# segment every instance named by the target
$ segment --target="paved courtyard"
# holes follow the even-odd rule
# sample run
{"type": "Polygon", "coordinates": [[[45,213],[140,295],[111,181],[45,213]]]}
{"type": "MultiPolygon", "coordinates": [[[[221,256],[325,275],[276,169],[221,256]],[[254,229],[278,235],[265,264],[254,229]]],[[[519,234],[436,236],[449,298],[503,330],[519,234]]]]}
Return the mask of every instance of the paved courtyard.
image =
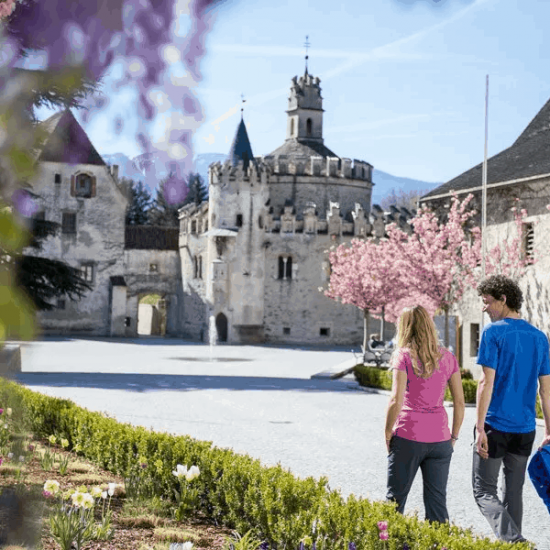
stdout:
{"type": "MultiPolygon", "coordinates": [[[[137,340],[65,339],[60,338],[26,344],[22,351],[23,370],[18,380],[33,390],[71,400],[91,410],[104,411],[122,421],[172,433],[184,434],[261,459],[264,464],[280,463],[299,476],[328,476],[331,488],[340,488],[344,495],[354,494],[377,500],[385,499],[386,455],[383,432],[388,396],[361,391],[350,377],[339,380],[311,379],[313,375],[352,358],[350,350],[329,351],[261,346],[216,346],[212,354],[207,346],[176,340],[145,339],[137,340]]],[[[491,534],[473,499],[470,480],[473,427],[475,423],[475,409],[467,407],[464,425],[451,465],[448,504],[451,521],[482,535],[491,534]]],[[[528,479],[525,486],[524,535],[541,549],[550,550],[550,515],[528,479]]],[[[406,512],[417,510],[423,515],[421,477],[417,476],[409,498],[406,512]]],[[[537,444],[542,440],[543,428],[537,428],[537,444]]]]}

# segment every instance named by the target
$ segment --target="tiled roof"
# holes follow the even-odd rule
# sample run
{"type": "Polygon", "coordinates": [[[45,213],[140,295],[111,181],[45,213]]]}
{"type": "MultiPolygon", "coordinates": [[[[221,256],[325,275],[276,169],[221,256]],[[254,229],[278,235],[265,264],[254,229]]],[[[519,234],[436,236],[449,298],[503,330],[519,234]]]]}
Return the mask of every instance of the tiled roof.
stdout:
{"type": "MultiPolygon", "coordinates": [[[[491,184],[538,176],[550,173],[550,99],[543,107],[513,144],[508,148],[488,159],[487,166],[487,183],[491,184]]],[[[482,162],[474,167],[431,191],[422,197],[422,200],[456,191],[462,191],[482,186],[482,162]]]]}
{"type": "Polygon", "coordinates": [[[281,155],[285,155],[289,157],[302,157],[300,156],[313,157],[319,156],[326,157],[336,157],[338,156],[334,153],[321,142],[310,140],[303,140],[299,141],[293,138],[287,140],[278,148],[268,155],[269,157],[273,157],[281,155]]]}
{"type": "Polygon", "coordinates": [[[54,115],[41,123],[38,127],[45,132],[44,146],[38,156],[38,161],[44,161],[77,164],[105,165],[105,163],[94,147],[83,129],[69,109],[54,115]]]}
{"type": "Polygon", "coordinates": [[[179,250],[178,246],[179,228],[155,226],[126,226],[125,231],[125,249],[131,249],[154,250],[179,250]]]}

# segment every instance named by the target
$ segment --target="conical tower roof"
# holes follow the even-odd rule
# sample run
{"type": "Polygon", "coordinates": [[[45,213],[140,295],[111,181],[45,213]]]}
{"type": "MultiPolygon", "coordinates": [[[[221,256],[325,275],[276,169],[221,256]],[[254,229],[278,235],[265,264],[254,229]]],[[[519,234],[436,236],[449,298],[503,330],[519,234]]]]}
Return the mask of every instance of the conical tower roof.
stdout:
{"type": "Polygon", "coordinates": [[[254,159],[252,150],[243,118],[241,119],[234,139],[229,152],[229,158],[233,166],[235,166],[241,161],[243,161],[245,170],[248,166],[250,161],[254,159]]]}

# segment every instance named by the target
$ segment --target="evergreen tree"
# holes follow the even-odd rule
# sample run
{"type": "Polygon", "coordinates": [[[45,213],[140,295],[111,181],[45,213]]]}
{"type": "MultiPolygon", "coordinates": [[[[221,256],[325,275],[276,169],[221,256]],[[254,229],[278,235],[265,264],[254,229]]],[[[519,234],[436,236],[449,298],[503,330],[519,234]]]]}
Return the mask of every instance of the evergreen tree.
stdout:
{"type": "Polygon", "coordinates": [[[137,182],[131,179],[123,178],[117,183],[122,191],[129,200],[129,203],[126,215],[125,225],[145,225],[149,224],[149,219],[148,214],[153,205],[152,197],[147,187],[141,181],[137,182]]]}
{"type": "MultiPolygon", "coordinates": [[[[50,310],[56,308],[50,301],[65,296],[74,301],[83,297],[86,292],[93,288],[83,278],[80,270],[61,261],[27,254],[19,254],[13,257],[14,269],[18,286],[24,290],[34,305],[38,310],[50,310]]],[[[49,221],[33,219],[31,226],[31,239],[28,247],[38,251],[42,249],[43,241],[50,236],[55,236],[59,229],[59,224],[49,221]]]]}
{"type": "Polygon", "coordinates": [[[190,174],[187,183],[182,193],[179,183],[174,180],[171,174],[161,181],[157,189],[153,207],[149,212],[149,222],[154,225],[173,227],[179,227],[179,209],[188,204],[194,203],[198,205],[206,199],[206,191],[202,183],[202,178],[197,174],[190,174]]]}

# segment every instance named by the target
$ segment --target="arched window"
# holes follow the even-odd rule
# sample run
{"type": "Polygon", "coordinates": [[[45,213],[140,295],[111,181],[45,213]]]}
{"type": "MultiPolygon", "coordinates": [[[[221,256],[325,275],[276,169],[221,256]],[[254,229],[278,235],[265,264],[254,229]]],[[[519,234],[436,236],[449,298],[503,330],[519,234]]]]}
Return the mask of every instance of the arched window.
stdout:
{"type": "Polygon", "coordinates": [[[203,264],[202,260],[202,256],[199,256],[198,261],[198,278],[201,279],[202,279],[202,264],[203,264]]]}
{"type": "Polygon", "coordinates": [[[75,191],[75,196],[83,198],[90,198],[92,195],[92,177],[87,174],[78,174],[76,178],[75,191]]]}
{"type": "Polygon", "coordinates": [[[263,229],[264,225],[263,221],[263,217],[261,214],[258,218],[258,225],[260,229],[263,229]]]}
{"type": "Polygon", "coordinates": [[[294,136],[295,130],[295,124],[294,119],[291,119],[290,124],[290,135],[291,137],[294,136]]]}
{"type": "Polygon", "coordinates": [[[191,223],[191,232],[192,234],[196,234],[197,230],[197,223],[194,219],[191,223]]]}
{"type": "Polygon", "coordinates": [[[285,280],[292,279],[292,258],[289,256],[279,256],[278,263],[278,279],[285,280]]]}
{"type": "Polygon", "coordinates": [[[194,278],[198,278],[199,270],[199,260],[197,256],[195,256],[194,259],[194,278]]]}
{"type": "Polygon", "coordinates": [[[311,118],[308,118],[306,122],[306,133],[308,137],[312,135],[312,122],[311,118]]]}

